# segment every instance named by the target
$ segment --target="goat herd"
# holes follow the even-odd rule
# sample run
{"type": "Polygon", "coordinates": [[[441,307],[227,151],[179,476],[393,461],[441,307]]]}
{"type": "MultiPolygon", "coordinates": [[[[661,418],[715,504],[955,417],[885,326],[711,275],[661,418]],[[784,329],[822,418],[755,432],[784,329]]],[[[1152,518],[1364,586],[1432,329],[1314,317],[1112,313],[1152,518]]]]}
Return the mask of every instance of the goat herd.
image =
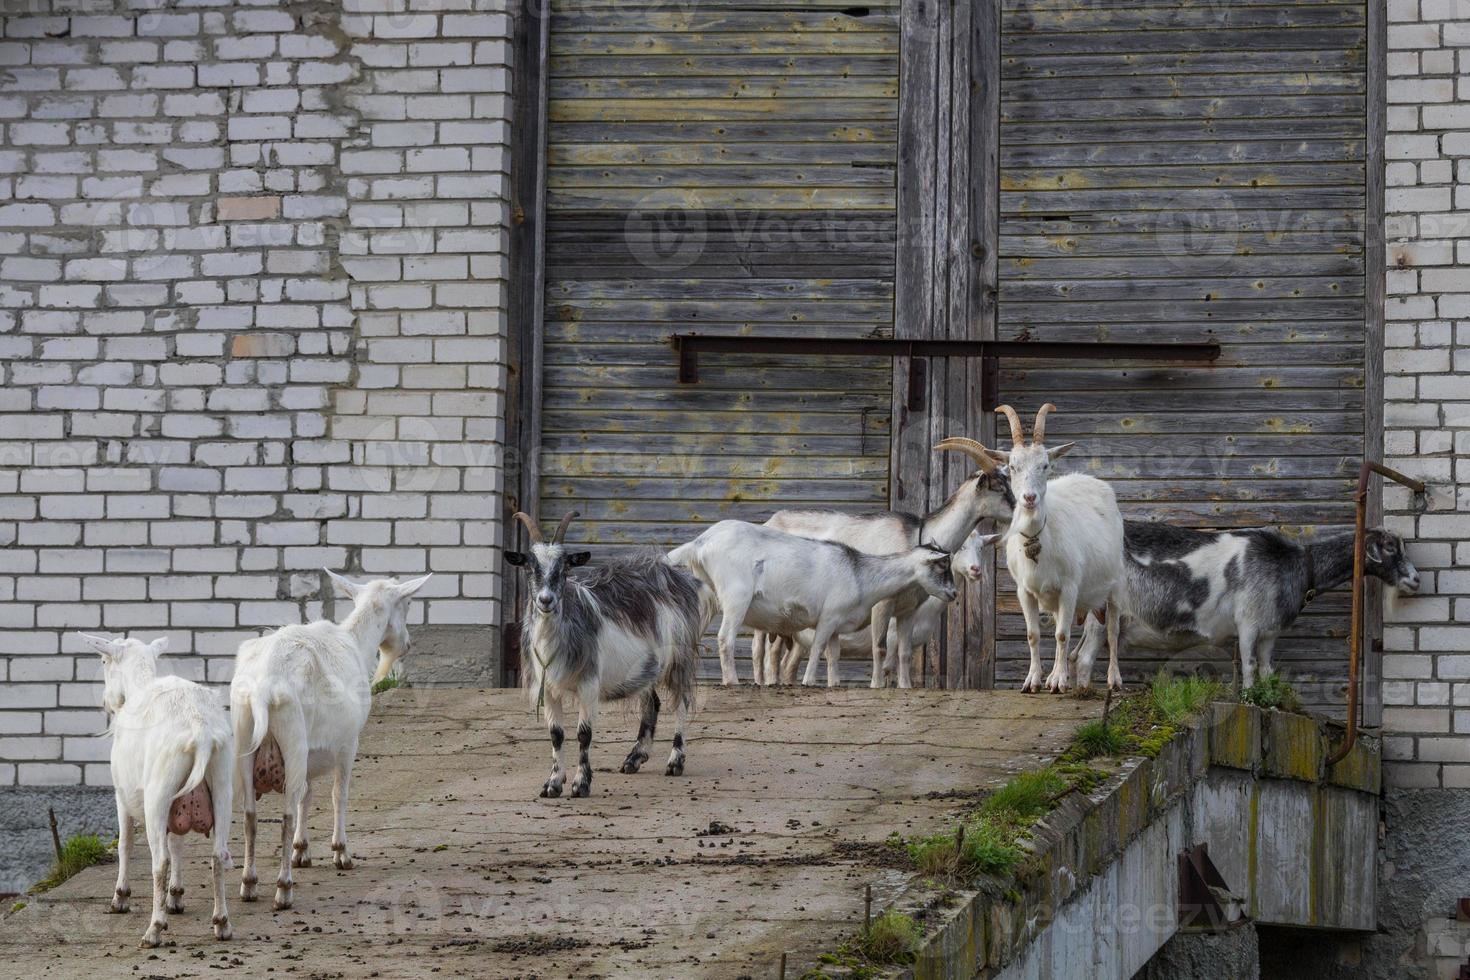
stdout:
{"type": "MultiPolygon", "coordinates": [[[[1089,475],[1053,475],[1054,462],[1075,445],[1044,446],[1048,403],[1039,409],[1029,443],[1014,409],[1002,405],[1014,445],[1003,454],[967,438],[948,438],[934,448],[962,453],[978,467],[938,509],[926,515],[795,510],[778,512],[763,525],[723,520],[672,552],[612,559],[580,578],[567,574],[592,556],[564,546],[570,513],[547,541],[535,519],[518,512],[532,545],[528,553],[506,551],[507,562],[528,569],[531,583],[521,621],[524,677],[548,724],[554,763],[540,795],[558,797],[565,783],[563,701],[575,695],[579,709],[573,797],[588,796],[592,779],[590,747],[600,705],[637,697],[641,708],[638,735],[620,770],[634,774],[649,757],[664,694],[677,715],[667,775],[682,775],[702,636],[717,612],[722,614],[718,643],[723,683],[736,684],[735,640],[742,626],[755,630],[752,660],[756,684],[790,683],[806,649],[805,685],[816,683],[818,659],[825,654],[830,687],[843,651],[872,650],[872,686],[910,687],[912,649],[926,642],[957,593],[954,577],[979,578],[984,548],[1001,543],[1026,623],[1030,665],[1023,691],[1085,689],[1103,642],[1109,647],[1109,687],[1122,687],[1117,651],[1122,642],[1166,650],[1237,641],[1244,684],[1270,672],[1272,644],[1312,598],[1352,576],[1352,532],[1300,542],[1274,529],[1201,531],[1151,522],[1123,521],[1111,486],[1089,475]],[[1055,621],[1053,669],[1044,679],[1040,652],[1042,611],[1055,621]],[[1082,641],[1069,651],[1072,626],[1079,615],[1086,619],[1082,641]],[[998,534],[976,530],[985,518],[1007,527],[998,534]]],[[[157,946],[169,912],[182,911],[182,836],[192,831],[213,835],[214,935],[231,936],[224,885],[233,797],[241,794],[245,845],[241,899],[256,899],[256,800],[267,791],[285,795],[275,909],[292,906],[292,869],[310,866],[305,823],[313,779],[331,773],[334,814],[331,848],[337,869],[352,868],[346,833],[347,798],[359,736],[369,712],[372,687],[408,649],[407,614],[410,599],[430,577],[357,583],[327,572],[354,603],[347,619],[288,626],[240,645],[230,692],[231,719],[205,687],[155,672],[166,642],[83,636],[101,654],[119,824],[119,870],[112,911],[128,911],[128,868],[136,823],[141,820],[151,849],[153,913],[141,945],[157,946]]],[[[1398,535],[1374,528],[1365,542],[1365,571],[1402,592],[1416,592],[1420,579],[1398,535]]]]}

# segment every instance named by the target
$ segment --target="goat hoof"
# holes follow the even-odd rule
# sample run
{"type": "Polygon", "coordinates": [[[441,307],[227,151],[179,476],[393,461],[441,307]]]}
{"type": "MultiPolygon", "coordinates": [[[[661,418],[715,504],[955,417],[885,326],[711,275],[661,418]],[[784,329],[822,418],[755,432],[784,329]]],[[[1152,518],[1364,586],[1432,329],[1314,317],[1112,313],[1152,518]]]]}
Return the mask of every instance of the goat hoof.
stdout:
{"type": "Polygon", "coordinates": [[[681,757],[681,759],[670,761],[666,768],[666,776],[682,776],[684,769],[684,761],[681,757]]]}
{"type": "Polygon", "coordinates": [[[337,869],[343,871],[352,870],[354,866],[353,860],[344,852],[339,852],[335,857],[334,862],[337,869]]]}
{"type": "Polygon", "coordinates": [[[288,895],[284,897],[278,894],[275,898],[273,904],[273,911],[279,912],[291,909],[293,903],[291,897],[288,895]]]}
{"type": "Polygon", "coordinates": [[[579,781],[573,782],[570,794],[572,798],[584,798],[590,795],[590,781],[579,781]]]}
{"type": "Polygon", "coordinates": [[[109,905],[109,914],[127,914],[130,910],[130,905],[126,898],[122,896],[116,896],[109,905]]]}
{"type": "Polygon", "coordinates": [[[548,781],[543,787],[540,793],[541,798],[553,798],[560,797],[562,790],[561,785],[548,781]]]}
{"type": "Polygon", "coordinates": [[[638,772],[642,764],[648,761],[649,757],[647,753],[639,752],[633,752],[627,757],[621,767],[620,771],[625,774],[633,774],[638,772]]]}
{"type": "Polygon", "coordinates": [[[214,917],[212,920],[214,937],[218,940],[224,941],[232,938],[232,931],[230,923],[227,916],[223,917],[214,917]]]}
{"type": "Polygon", "coordinates": [[[294,868],[308,868],[312,867],[312,860],[304,851],[293,854],[290,864],[294,868]]]}
{"type": "Polygon", "coordinates": [[[162,924],[155,923],[144,935],[140,941],[139,948],[149,949],[156,948],[160,945],[161,941],[160,933],[164,927],[162,924]]]}

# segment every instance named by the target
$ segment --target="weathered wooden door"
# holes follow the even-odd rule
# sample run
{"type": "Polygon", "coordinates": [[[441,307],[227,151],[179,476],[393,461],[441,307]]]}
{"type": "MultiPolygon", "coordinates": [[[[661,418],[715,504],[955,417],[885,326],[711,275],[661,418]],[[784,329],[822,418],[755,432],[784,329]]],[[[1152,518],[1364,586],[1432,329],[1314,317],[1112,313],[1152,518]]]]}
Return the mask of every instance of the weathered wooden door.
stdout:
{"type": "MultiPolygon", "coordinates": [[[[1293,534],[1310,535],[1318,525],[1351,522],[1351,481],[1365,448],[1365,375],[1378,346],[1368,292],[1381,261],[1365,264],[1372,190],[1368,178],[1369,51],[1366,5],[1361,2],[1158,4],[1141,0],[1004,0],[1001,24],[999,337],[1006,339],[1172,342],[1217,338],[1225,355],[1209,369],[1096,364],[1018,364],[1002,370],[1002,396],[1026,414],[1048,399],[1060,406],[1047,434],[1082,443],[1069,465],[1113,481],[1126,515],[1196,526],[1285,525],[1293,534]]],[[[1346,591],[1336,591],[1316,601],[1277,646],[1276,660],[1315,706],[1340,709],[1346,661],[1346,591]]],[[[1008,581],[1001,583],[997,683],[1017,684],[1025,669],[1024,631],[1008,581]]],[[[1162,666],[1230,668],[1224,651],[1200,659],[1134,651],[1124,672],[1137,681],[1162,666]]]]}
{"type": "Polygon", "coordinates": [[[892,336],[898,64],[898,0],[853,5],[815,0],[705,0],[676,4],[630,0],[554,0],[549,38],[545,206],[545,303],[540,429],[540,508],[547,521],[571,509],[582,513],[573,536],[603,554],[640,546],[669,548],[724,517],[761,521],[780,507],[885,508],[889,494],[890,363],[886,360],[705,356],[698,385],[680,387],[668,338],[679,331],[826,337],[892,336]]]}

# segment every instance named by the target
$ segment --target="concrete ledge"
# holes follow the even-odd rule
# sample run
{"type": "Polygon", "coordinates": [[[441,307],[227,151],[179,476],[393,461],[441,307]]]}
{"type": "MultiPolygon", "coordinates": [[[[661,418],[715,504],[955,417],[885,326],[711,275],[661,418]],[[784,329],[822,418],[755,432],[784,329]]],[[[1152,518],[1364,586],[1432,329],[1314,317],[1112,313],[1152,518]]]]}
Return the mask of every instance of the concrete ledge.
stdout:
{"type": "Polygon", "coordinates": [[[398,671],[413,687],[490,688],[500,686],[501,668],[501,651],[500,632],[497,628],[469,626],[431,626],[412,629],[412,646],[409,654],[399,662],[398,671]]]}
{"type": "MultiPolygon", "coordinates": [[[[1131,977],[1176,930],[1178,899],[1174,856],[1202,839],[1233,890],[1246,898],[1250,916],[1269,923],[1359,930],[1374,929],[1375,849],[1380,760],[1377,740],[1365,737],[1330,775],[1324,772],[1325,759],[1342,732],[1313,718],[1219,702],[1175,737],[1155,759],[1133,758],[1091,796],[1071,795],[1034,830],[1032,857],[1019,881],[988,880],[944,903],[944,923],[930,939],[911,972],[919,978],[1000,977],[1052,978],[1131,977]],[[1118,918],[1130,908],[1145,918],[1123,927],[1118,918]]],[[[907,905],[935,907],[932,888],[912,882],[907,905]]]]}

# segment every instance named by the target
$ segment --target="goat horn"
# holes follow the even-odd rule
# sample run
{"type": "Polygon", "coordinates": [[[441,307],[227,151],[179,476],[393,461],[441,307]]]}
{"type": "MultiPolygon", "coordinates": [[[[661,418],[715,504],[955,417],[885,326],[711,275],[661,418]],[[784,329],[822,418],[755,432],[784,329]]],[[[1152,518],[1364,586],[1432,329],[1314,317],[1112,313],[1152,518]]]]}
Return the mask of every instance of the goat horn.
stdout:
{"type": "Polygon", "coordinates": [[[1044,438],[1046,416],[1051,412],[1056,411],[1056,406],[1048,402],[1043,405],[1038,411],[1035,422],[1033,432],[1033,444],[1037,445],[1041,445],[1044,438]]]}
{"type": "Polygon", "coordinates": [[[1022,424],[1014,408],[1008,405],[997,406],[996,413],[1005,415],[1009,421],[1013,443],[1017,446],[1024,445],[1024,433],[1022,424]]]}
{"type": "Polygon", "coordinates": [[[544,539],[543,535],[535,519],[523,512],[518,512],[514,514],[514,518],[522,522],[526,529],[529,538],[532,543],[542,543],[544,539]]]}
{"type": "Polygon", "coordinates": [[[932,447],[937,451],[950,450],[960,452],[975,461],[982,471],[988,474],[994,473],[997,465],[994,459],[988,455],[989,450],[976,440],[960,437],[949,437],[932,447]]]}
{"type": "Polygon", "coordinates": [[[552,539],[552,544],[562,544],[566,530],[571,521],[579,516],[578,512],[572,511],[562,517],[552,539]]]}

